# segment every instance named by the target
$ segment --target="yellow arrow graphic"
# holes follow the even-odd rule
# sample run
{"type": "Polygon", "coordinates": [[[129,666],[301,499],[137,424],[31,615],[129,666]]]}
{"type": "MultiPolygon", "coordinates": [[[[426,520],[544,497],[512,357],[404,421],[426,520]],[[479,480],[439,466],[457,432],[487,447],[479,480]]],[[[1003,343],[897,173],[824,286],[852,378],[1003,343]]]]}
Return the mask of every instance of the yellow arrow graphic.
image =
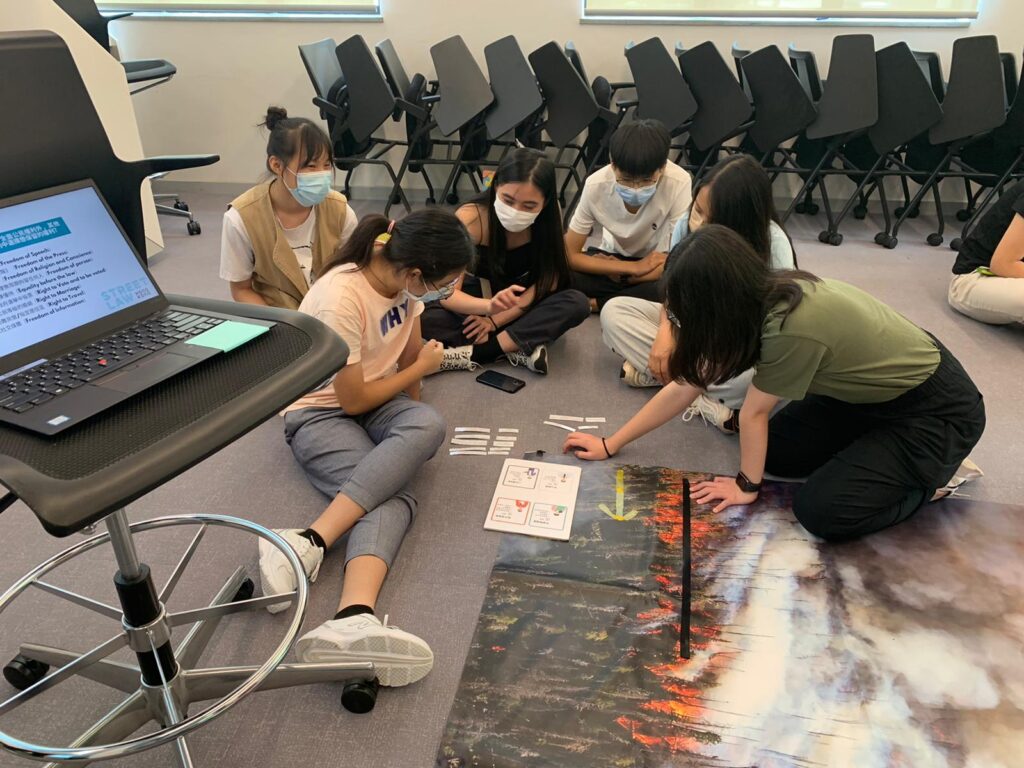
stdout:
{"type": "Polygon", "coordinates": [[[636,517],[639,511],[634,509],[624,514],[624,470],[620,469],[616,471],[616,491],[615,514],[603,503],[598,505],[600,510],[613,519],[617,521],[627,521],[636,517]]]}

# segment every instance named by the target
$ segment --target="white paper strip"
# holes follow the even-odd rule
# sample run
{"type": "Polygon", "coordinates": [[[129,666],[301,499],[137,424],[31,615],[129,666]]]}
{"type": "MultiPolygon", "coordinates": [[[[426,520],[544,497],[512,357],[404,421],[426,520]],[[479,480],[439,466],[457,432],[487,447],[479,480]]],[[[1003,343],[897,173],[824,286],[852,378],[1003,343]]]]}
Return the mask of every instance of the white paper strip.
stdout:
{"type": "Polygon", "coordinates": [[[552,426],[560,428],[570,432],[575,431],[575,428],[573,427],[551,421],[544,421],[543,424],[552,426]]]}
{"type": "Polygon", "coordinates": [[[456,427],[453,432],[460,433],[483,433],[489,435],[491,430],[488,428],[464,427],[456,427]]]}
{"type": "Polygon", "coordinates": [[[585,420],[588,423],[606,423],[606,417],[586,417],[585,420]]]}
{"type": "Polygon", "coordinates": [[[509,455],[510,451],[506,450],[490,449],[488,452],[489,455],[505,455],[505,456],[509,455]]]}
{"type": "Polygon", "coordinates": [[[600,428],[596,425],[583,425],[576,428],[580,431],[587,430],[597,430],[600,428]]]}
{"type": "Polygon", "coordinates": [[[510,447],[515,445],[515,440],[497,440],[497,439],[493,442],[493,446],[497,447],[500,446],[508,446],[510,447]]]}
{"type": "Polygon", "coordinates": [[[450,456],[467,455],[472,455],[487,456],[487,449],[450,449],[449,454],[450,456]]]}
{"type": "Polygon", "coordinates": [[[584,418],[575,416],[553,415],[549,415],[549,419],[554,420],[568,421],[573,422],[577,422],[581,423],[584,422],[584,418]]]}
{"type": "Polygon", "coordinates": [[[519,433],[520,430],[517,428],[499,428],[498,431],[500,433],[519,433]]]}
{"type": "Polygon", "coordinates": [[[490,438],[483,436],[478,437],[462,436],[456,436],[451,439],[451,443],[456,444],[472,444],[474,445],[481,444],[485,445],[490,442],[490,438]]]}

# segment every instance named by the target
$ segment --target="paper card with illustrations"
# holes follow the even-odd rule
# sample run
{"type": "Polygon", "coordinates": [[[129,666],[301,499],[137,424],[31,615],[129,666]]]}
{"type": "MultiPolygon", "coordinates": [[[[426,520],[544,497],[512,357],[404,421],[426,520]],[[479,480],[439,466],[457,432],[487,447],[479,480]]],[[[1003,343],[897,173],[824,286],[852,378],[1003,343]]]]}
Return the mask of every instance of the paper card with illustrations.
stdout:
{"type": "Polygon", "coordinates": [[[503,465],[484,525],[485,529],[523,534],[564,541],[569,540],[581,473],[578,467],[508,458],[503,465]]]}

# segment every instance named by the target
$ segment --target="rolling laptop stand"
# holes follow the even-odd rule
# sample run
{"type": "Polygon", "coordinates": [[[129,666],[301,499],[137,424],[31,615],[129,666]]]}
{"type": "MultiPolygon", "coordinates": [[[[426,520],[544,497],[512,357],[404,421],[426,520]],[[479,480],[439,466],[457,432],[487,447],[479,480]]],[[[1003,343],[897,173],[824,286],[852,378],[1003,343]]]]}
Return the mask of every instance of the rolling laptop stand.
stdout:
{"type": "Polygon", "coordinates": [[[11,493],[0,497],[0,510],[21,498],[51,535],[66,536],[103,521],[107,531],[79,543],[41,563],[0,596],[0,612],[31,586],[111,619],[114,636],[86,653],[23,643],[20,654],[4,668],[5,678],[22,691],[0,702],[0,746],[20,756],[57,765],[70,762],[80,765],[134,754],[173,742],[180,766],[193,766],[185,735],[218,717],[252,691],[348,680],[341,702],[351,711],[368,711],[376,701],[373,663],[282,664],[302,625],[309,590],[300,560],[284,540],[266,528],[238,518],[211,514],[175,515],[129,524],[124,507],[242,436],[338,370],[346,361],[347,349],[339,337],[314,319],[295,312],[170,295],[172,303],[195,309],[276,321],[274,328],[248,344],[183,373],[52,439],[0,425],[0,481],[11,493]],[[205,608],[170,613],[164,607],[209,527],[228,527],[268,540],[284,553],[296,576],[297,590],[286,595],[252,598],[253,585],[239,566],[205,608]],[[56,686],[76,674],[124,693],[126,698],[66,748],[31,744],[3,731],[3,717],[33,697],[56,686]],[[263,664],[249,666],[194,668],[222,617],[290,600],[295,609],[285,636],[263,664]],[[118,565],[114,580],[121,605],[116,607],[49,583],[44,577],[60,565],[109,542],[118,565]],[[179,526],[199,527],[159,591],[149,567],[139,559],[134,537],[140,532],[179,526]],[[135,653],[135,665],[112,661],[107,658],[125,646],[135,653]],[[161,729],[132,739],[132,734],[153,720],[161,729]]]}

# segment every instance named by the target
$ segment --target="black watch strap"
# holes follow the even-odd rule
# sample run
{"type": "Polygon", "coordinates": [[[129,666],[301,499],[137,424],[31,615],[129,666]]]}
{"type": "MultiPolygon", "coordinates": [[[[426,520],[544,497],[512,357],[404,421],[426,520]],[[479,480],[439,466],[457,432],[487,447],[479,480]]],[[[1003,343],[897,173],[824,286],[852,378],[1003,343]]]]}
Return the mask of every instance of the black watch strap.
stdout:
{"type": "Polygon", "coordinates": [[[762,488],[762,482],[755,483],[750,480],[741,470],[736,477],[736,482],[741,491],[745,493],[756,493],[762,488]]]}

